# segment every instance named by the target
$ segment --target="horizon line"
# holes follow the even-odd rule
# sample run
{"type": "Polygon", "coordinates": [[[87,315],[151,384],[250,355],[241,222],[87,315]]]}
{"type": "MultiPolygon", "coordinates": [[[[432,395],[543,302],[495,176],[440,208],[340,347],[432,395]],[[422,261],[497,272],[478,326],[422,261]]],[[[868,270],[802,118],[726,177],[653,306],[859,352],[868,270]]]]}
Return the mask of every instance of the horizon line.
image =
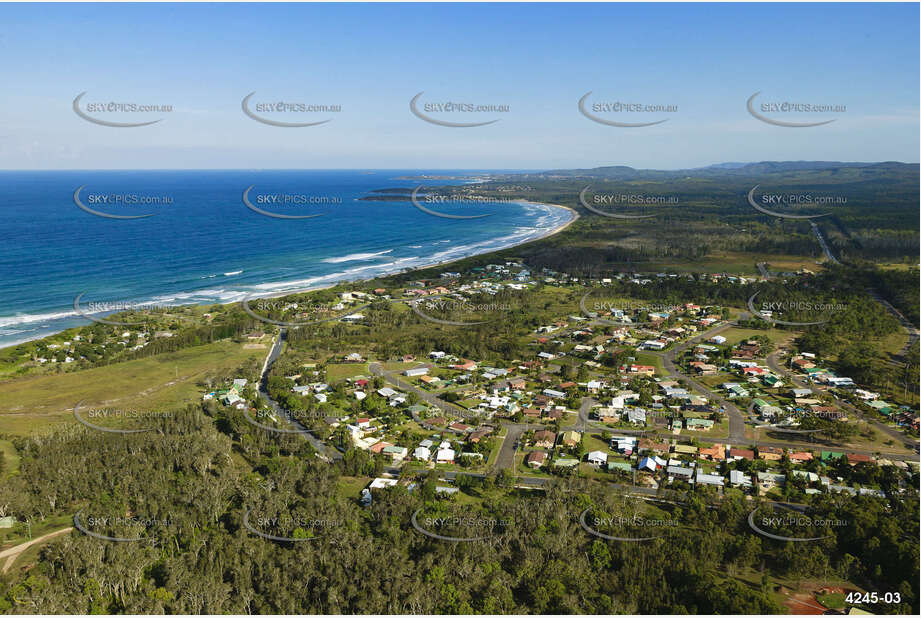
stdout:
{"type": "Polygon", "coordinates": [[[165,167],[131,168],[63,168],[46,169],[24,168],[1,168],[0,172],[89,172],[144,171],[182,171],[186,172],[205,171],[400,171],[415,170],[439,172],[538,172],[543,173],[562,170],[590,169],[599,169],[613,167],[623,167],[641,171],[677,171],[703,169],[726,164],[751,165],[762,163],[830,163],[875,165],[889,163],[905,165],[921,165],[921,162],[909,162],[896,160],[858,161],[789,159],[784,160],[736,161],[727,161],[692,167],[663,168],[635,167],[624,164],[604,164],[590,167],[520,168],[427,168],[405,167],[382,168],[366,167],[343,168],[301,167],[281,167],[259,168],[237,167],[193,168],[169,168],[165,167]]]}

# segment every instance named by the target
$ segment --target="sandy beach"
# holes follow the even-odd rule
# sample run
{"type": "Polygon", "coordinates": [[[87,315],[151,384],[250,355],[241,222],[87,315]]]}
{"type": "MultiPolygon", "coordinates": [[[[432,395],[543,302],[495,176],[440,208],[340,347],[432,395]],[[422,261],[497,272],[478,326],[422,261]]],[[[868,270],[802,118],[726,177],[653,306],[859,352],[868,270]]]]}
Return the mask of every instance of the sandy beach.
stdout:
{"type": "MultiPolygon", "coordinates": [[[[358,284],[399,274],[425,270],[431,268],[445,266],[468,258],[507,250],[519,246],[544,239],[561,232],[566,229],[579,218],[578,212],[572,208],[563,205],[538,202],[527,200],[517,200],[513,203],[561,209],[568,212],[570,216],[565,222],[539,235],[498,247],[493,247],[481,253],[474,252],[468,255],[458,257],[395,270],[391,272],[382,272],[369,277],[358,277],[354,279],[347,279],[327,284],[297,288],[276,292],[241,292],[239,298],[218,302],[178,304],[174,306],[208,306],[218,304],[226,305],[258,299],[280,298],[291,295],[318,291],[335,287],[345,282],[358,284]]],[[[40,336],[30,337],[0,345],[0,350],[28,342],[47,338],[79,326],[69,326],[53,332],[44,333],[40,336]]]]}
{"type": "MultiPolygon", "coordinates": [[[[579,213],[571,207],[555,204],[522,200],[518,200],[513,203],[541,206],[566,210],[571,214],[570,219],[555,228],[551,229],[539,236],[527,239],[501,247],[493,248],[488,251],[431,263],[424,264],[387,273],[383,273],[370,277],[362,277],[349,281],[353,283],[361,283],[399,274],[406,273],[444,266],[467,259],[471,257],[490,254],[541,240],[562,232],[581,217],[579,213]]],[[[342,283],[333,283],[328,285],[314,286],[275,293],[262,294],[254,291],[244,296],[245,300],[279,298],[291,295],[318,291],[335,287],[342,283]]],[[[222,304],[232,304],[241,300],[235,300],[222,304]]]]}

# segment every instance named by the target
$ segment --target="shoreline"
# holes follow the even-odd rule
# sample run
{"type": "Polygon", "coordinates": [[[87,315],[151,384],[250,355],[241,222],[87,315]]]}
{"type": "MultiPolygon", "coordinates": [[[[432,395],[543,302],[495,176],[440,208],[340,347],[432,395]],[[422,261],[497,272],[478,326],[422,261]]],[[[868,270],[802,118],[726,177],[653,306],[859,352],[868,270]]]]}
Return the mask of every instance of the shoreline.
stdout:
{"type": "MultiPolygon", "coordinates": [[[[241,292],[242,298],[235,300],[223,302],[178,304],[174,307],[188,307],[218,305],[228,305],[239,303],[244,299],[248,300],[278,298],[294,294],[301,294],[329,289],[345,283],[354,283],[358,284],[401,274],[405,274],[446,265],[473,257],[487,255],[545,239],[563,231],[580,218],[579,213],[571,207],[543,202],[536,202],[529,200],[515,200],[516,204],[541,206],[561,209],[569,212],[569,218],[564,222],[540,235],[482,252],[435,262],[423,264],[394,271],[381,273],[374,276],[342,280],[327,284],[289,290],[275,293],[249,292],[241,292]]],[[[72,329],[90,325],[88,324],[68,327],[38,336],[8,343],[0,344],[0,350],[51,337],[72,329]]],[[[105,315],[111,315],[118,312],[113,312],[105,315]]]]}

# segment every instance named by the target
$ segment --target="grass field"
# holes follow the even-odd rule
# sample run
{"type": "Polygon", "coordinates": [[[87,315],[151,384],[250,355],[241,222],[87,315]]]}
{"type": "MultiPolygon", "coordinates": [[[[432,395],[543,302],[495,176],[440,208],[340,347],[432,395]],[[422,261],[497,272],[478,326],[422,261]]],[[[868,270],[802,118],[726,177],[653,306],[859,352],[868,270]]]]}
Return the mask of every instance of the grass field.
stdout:
{"type": "Polygon", "coordinates": [[[369,375],[368,363],[347,363],[345,364],[329,364],[326,368],[327,374],[326,378],[327,382],[331,384],[342,381],[348,378],[360,375],[369,375]]]}
{"type": "Polygon", "coordinates": [[[18,471],[20,458],[13,445],[9,440],[0,440],[0,452],[4,459],[5,466],[3,474],[4,476],[17,473],[18,471]]]}
{"type": "Polygon", "coordinates": [[[768,271],[777,272],[794,272],[802,268],[815,272],[823,271],[823,266],[814,259],[802,256],[748,253],[722,252],[712,253],[701,259],[687,262],[679,262],[672,260],[650,260],[644,270],[663,270],[680,273],[689,272],[718,272],[736,275],[751,275],[756,276],[760,274],[756,266],[757,262],[768,262],[768,271]]]}
{"type": "Polygon", "coordinates": [[[726,338],[726,345],[734,345],[742,341],[747,340],[758,335],[765,336],[776,346],[778,342],[790,337],[792,332],[775,329],[769,329],[765,330],[738,328],[734,327],[728,329],[720,334],[726,338]]]}
{"type": "Polygon", "coordinates": [[[24,435],[61,422],[74,422],[73,406],[82,400],[87,407],[103,405],[143,411],[175,409],[200,400],[201,390],[196,383],[207,376],[232,370],[250,359],[262,360],[265,350],[245,350],[242,344],[222,341],[147,358],[65,374],[30,377],[0,384],[0,433],[24,435]]]}
{"type": "MultiPolygon", "coordinates": [[[[73,525],[73,514],[68,514],[59,514],[40,520],[34,521],[31,526],[31,538],[33,539],[44,535],[73,525]]],[[[26,542],[30,540],[28,525],[22,521],[18,521],[12,528],[0,530],[0,549],[5,549],[26,542]]]]}
{"type": "Polygon", "coordinates": [[[661,356],[654,354],[643,352],[638,352],[635,354],[636,364],[651,366],[654,366],[656,370],[656,374],[662,376],[668,374],[664,368],[661,356]]]}

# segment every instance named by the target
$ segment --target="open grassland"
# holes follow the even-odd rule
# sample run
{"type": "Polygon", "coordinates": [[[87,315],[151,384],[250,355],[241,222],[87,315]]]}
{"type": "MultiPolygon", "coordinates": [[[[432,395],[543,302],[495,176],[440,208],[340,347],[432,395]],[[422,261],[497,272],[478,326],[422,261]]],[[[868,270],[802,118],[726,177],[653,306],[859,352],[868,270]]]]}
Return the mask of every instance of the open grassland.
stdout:
{"type": "Polygon", "coordinates": [[[143,359],[70,373],[32,377],[0,384],[0,434],[25,435],[57,423],[74,421],[72,413],[74,405],[82,400],[86,406],[103,405],[139,410],[175,409],[200,399],[201,390],[197,383],[207,377],[226,373],[252,359],[261,359],[265,350],[246,350],[242,344],[222,341],[143,359]]]}
{"type": "Polygon", "coordinates": [[[361,375],[369,375],[368,363],[347,363],[345,364],[329,364],[326,368],[327,374],[326,378],[328,383],[333,384],[344,380],[350,378],[361,375]]]}

